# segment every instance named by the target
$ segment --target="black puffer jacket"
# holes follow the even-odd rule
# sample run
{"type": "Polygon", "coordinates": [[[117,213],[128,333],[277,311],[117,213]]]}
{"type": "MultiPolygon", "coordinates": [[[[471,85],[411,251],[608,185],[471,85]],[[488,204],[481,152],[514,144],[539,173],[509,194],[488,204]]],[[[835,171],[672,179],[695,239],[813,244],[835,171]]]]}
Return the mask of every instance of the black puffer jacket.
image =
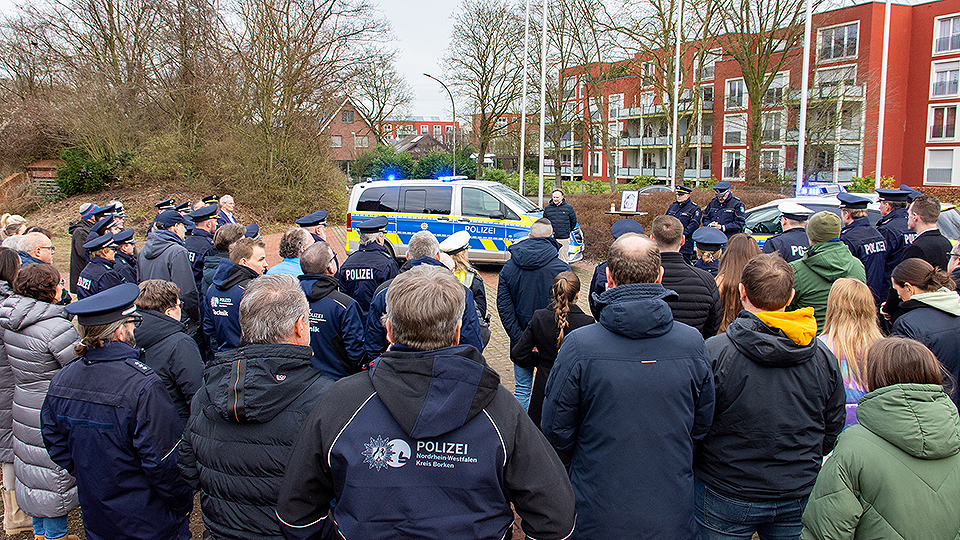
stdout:
{"type": "Polygon", "coordinates": [[[135,329],[135,336],[138,346],[144,348],[143,362],[150,366],[163,382],[171,397],[178,414],[185,425],[190,415],[190,402],[202,383],[204,366],[196,342],[185,333],[186,329],[183,323],[157,311],[149,310],[138,310],[143,318],[141,325],[135,329]]]}
{"type": "MultiPolygon", "coordinates": [[[[960,380],[960,299],[954,291],[940,289],[939,291],[914,295],[911,299],[900,304],[901,315],[895,321],[892,327],[892,334],[917,340],[930,349],[954,380],[960,380]]],[[[948,384],[946,390],[954,402],[960,407],[960,396],[955,385],[948,384]]]]}
{"type": "Polygon", "coordinates": [[[283,538],[275,511],[280,485],[293,444],[301,425],[314,406],[333,381],[324,377],[309,363],[314,351],[308,346],[252,344],[217,353],[214,362],[205,369],[204,385],[194,397],[190,420],[185,431],[179,457],[185,480],[195,489],[200,489],[204,523],[212,538],[248,539],[283,538]]]}
{"type": "Polygon", "coordinates": [[[688,264],[680,252],[661,252],[661,265],[664,270],[662,283],[665,288],[675,291],[679,298],[666,300],[672,311],[675,320],[697,328],[706,339],[716,334],[722,318],[722,309],[718,288],[714,279],[709,273],[688,264]]]}

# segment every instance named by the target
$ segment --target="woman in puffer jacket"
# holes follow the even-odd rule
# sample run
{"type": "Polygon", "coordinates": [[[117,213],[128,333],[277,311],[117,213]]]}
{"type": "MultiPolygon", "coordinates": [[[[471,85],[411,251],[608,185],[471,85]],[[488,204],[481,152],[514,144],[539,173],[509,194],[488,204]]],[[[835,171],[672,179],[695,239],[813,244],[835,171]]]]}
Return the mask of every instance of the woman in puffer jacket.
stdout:
{"type": "Polygon", "coordinates": [[[937,540],[955,540],[960,530],[960,433],[958,411],[942,387],[943,368],[930,351],[917,341],[900,338],[887,338],[876,342],[869,350],[866,365],[868,393],[861,398],[857,410],[858,423],[842,432],[832,454],[821,469],[803,515],[801,540],[837,540],[859,538],[891,538],[937,540]]]}
{"type": "Polygon", "coordinates": [[[43,444],[40,428],[40,411],[51,379],[65,365],[74,359],[73,345],[77,342],[78,334],[63,308],[52,303],[61,295],[62,287],[59,273],[50,264],[36,263],[22,267],[14,283],[14,293],[0,305],[0,326],[3,330],[4,349],[15,377],[13,404],[13,443],[17,501],[25,513],[33,518],[35,540],[78,539],[76,535],[67,535],[66,519],[69,512],[79,505],[75,479],[50,459],[43,444]]]}

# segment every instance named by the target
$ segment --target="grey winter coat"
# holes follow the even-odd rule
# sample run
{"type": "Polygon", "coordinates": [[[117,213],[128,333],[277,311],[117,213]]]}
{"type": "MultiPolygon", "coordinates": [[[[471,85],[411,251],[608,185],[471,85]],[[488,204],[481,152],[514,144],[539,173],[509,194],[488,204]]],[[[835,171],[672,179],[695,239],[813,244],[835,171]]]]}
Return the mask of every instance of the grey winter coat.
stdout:
{"type": "Polygon", "coordinates": [[[190,317],[195,323],[200,321],[199,298],[193,270],[186,247],[182,238],[172,231],[164,230],[158,230],[151,233],[147,238],[138,256],[138,268],[140,282],[152,279],[159,279],[175,283],[181,289],[181,299],[183,303],[183,313],[190,317]]]}
{"type": "MultiPolygon", "coordinates": [[[[14,376],[10,367],[4,347],[0,346],[0,463],[13,463],[12,407],[14,388],[14,376]]],[[[5,281],[0,281],[0,302],[4,301],[13,294],[10,284],[5,281]]],[[[3,330],[0,326],[0,343],[3,343],[3,330]]]]}
{"type": "Polygon", "coordinates": [[[78,340],[77,331],[67,318],[63,307],[14,294],[0,304],[0,326],[3,330],[4,348],[15,378],[15,387],[13,399],[13,444],[17,502],[25,513],[33,517],[57,517],[64,516],[79,505],[75,479],[62,468],[53,463],[44,447],[40,427],[40,410],[45,398],[50,381],[61,368],[76,357],[72,348],[78,340]]]}

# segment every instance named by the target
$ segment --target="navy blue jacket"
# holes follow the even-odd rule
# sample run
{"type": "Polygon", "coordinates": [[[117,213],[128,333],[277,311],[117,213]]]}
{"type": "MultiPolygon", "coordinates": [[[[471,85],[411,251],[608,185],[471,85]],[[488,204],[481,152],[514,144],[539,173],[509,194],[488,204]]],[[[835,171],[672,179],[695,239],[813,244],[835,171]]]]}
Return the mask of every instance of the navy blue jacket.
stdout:
{"type": "Polygon", "coordinates": [[[885,238],[878,230],[870,224],[867,217],[856,218],[852,223],[841,230],[840,238],[848,247],[853,255],[863,263],[866,274],[866,283],[873,294],[876,304],[879,305],[884,299],[880,296],[885,272],[887,254],[885,238]]]}
{"type": "Polygon", "coordinates": [[[206,256],[214,256],[218,254],[218,250],[213,246],[213,236],[209,231],[195,228],[190,236],[185,239],[184,244],[188,251],[188,257],[192,266],[194,277],[197,284],[198,290],[201,294],[205,292],[200,289],[203,281],[204,261],[206,256]]]}
{"type": "Polygon", "coordinates": [[[113,269],[121,275],[127,283],[139,283],[138,277],[137,260],[135,256],[128,255],[118,250],[115,254],[115,260],[113,269]]]}
{"type": "MultiPolygon", "coordinates": [[[[901,315],[895,319],[892,329],[892,334],[916,340],[924,344],[936,357],[955,381],[960,381],[960,315],[944,311],[915,299],[900,303],[901,315]]],[[[960,394],[954,381],[952,387],[948,386],[946,390],[951,396],[952,401],[960,407],[960,394]]]]}
{"type": "Polygon", "coordinates": [[[310,322],[311,346],[314,352],[311,362],[322,374],[335,380],[360,371],[365,361],[363,338],[363,327],[357,302],[337,289],[339,284],[334,277],[325,275],[306,274],[299,277],[302,289],[306,295],[310,309],[310,322]]]}
{"type": "Polygon", "coordinates": [[[201,287],[202,292],[201,296],[205,296],[206,292],[213,283],[213,280],[216,273],[222,260],[229,260],[229,254],[227,253],[219,252],[218,254],[206,256],[204,260],[203,277],[201,287]]]}
{"type": "Polygon", "coordinates": [[[684,254],[693,255],[695,246],[691,236],[700,226],[702,215],[702,209],[690,199],[687,199],[683,204],[675,201],[670,205],[665,215],[673,216],[679,219],[684,229],[684,242],[679,251],[684,254]]]}
{"type": "MultiPolygon", "coordinates": [[[[933,228],[915,236],[912,242],[903,249],[903,260],[910,258],[920,258],[926,261],[936,268],[947,271],[949,260],[949,254],[953,247],[952,243],[937,229],[933,228]]],[[[899,307],[900,299],[895,289],[891,287],[886,300],[885,312],[891,315],[894,322],[902,313],[899,307]]]]}
{"type": "Polygon", "coordinates": [[[715,221],[721,225],[722,231],[726,234],[728,238],[738,233],[742,232],[745,224],[745,208],[743,202],[737,197],[731,195],[722,203],[715,197],[709,202],[703,212],[701,225],[706,226],[715,221]]]}
{"type": "Polygon", "coordinates": [[[234,214],[228,214],[222,210],[220,210],[217,215],[218,227],[226,224],[233,223],[238,223],[234,214]]]}
{"type": "Polygon", "coordinates": [[[903,252],[906,248],[916,237],[916,232],[908,229],[908,212],[906,208],[898,208],[880,219],[875,226],[884,237],[887,248],[887,257],[881,294],[881,299],[887,299],[891,285],[890,279],[893,270],[903,259],[903,252]]]}
{"type": "MultiPolygon", "coordinates": [[[[364,324],[364,347],[369,359],[375,359],[387,348],[386,331],[381,320],[386,311],[386,294],[392,279],[379,286],[370,307],[369,315],[364,324]]],[[[464,312],[462,318],[460,344],[473,346],[479,350],[483,349],[483,343],[473,294],[469,288],[464,287],[466,292],[464,312]]],[[[437,266],[444,266],[438,260],[428,257],[408,261],[403,268],[408,269],[421,264],[427,264],[437,266]]]]}
{"type": "Polygon", "coordinates": [[[76,293],[76,282],[80,272],[85,266],[88,261],[86,250],[82,247],[85,242],[90,229],[94,223],[88,219],[81,219],[81,220],[69,226],[68,230],[72,237],[71,244],[70,271],[70,293],[76,293]]]}
{"type": "Polygon", "coordinates": [[[181,322],[157,311],[141,309],[137,311],[143,318],[141,324],[135,331],[137,345],[143,348],[143,360],[162,380],[173,402],[178,414],[185,424],[190,414],[190,402],[202,383],[204,364],[197,345],[193,338],[187,335],[185,325],[181,322]]]}
{"type": "Polygon", "coordinates": [[[499,382],[499,377],[474,347],[461,345],[423,352],[399,346],[379,358],[369,371],[339,380],[324,395],[305,422],[288,463],[276,509],[287,539],[347,538],[370,539],[405,538],[461,540],[498,540],[510,536],[514,520],[511,503],[521,518],[523,531],[530,538],[557,540],[568,537],[574,524],[574,497],[561,462],[513,396],[499,382]]]}
{"type": "Polygon", "coordinates": [[[555,239],[568,239],[572,231],[577,225],[577,220],[574,208],[565,200],[559,205],[554,204],[552,199],[543,210],[543,217],[548,219],[552,225],[555,239]]]}
{"type": "Polygon", "coordinates": [[[675,321],[665,298],[676,298],[676,294],[659,284],[630,284],[617,286],[600,295],[602,307],[599,323],[575,329],[565,338],[547,382],[541,425],[546,437],[569,464],[569,472],[577,502],[577,523],[573,538],[593,539],[608,538],[693,539],[699,537],[694,515],[694,487],[692,463],[695,443],[708,433],[714,414],[714,382],[707,351],[699,330],[675,321]]]}
{"type": "Polygon", "coordinates": [[[796,227],[768,238],[764,243],[762,250],[763,253],[770,253],[777,252],[783,260],[789,263],[802,258],[806,250],[809,246],[809,238],[804,227],[796,227]]]}
{"type": "Polygon", "coordinates": [[[52,378],[41,412],[43,440],[51,459],[76,477],[86,537],[91,540],[164,540],[189,538],[188,517],[193,501],[193,492],[182,479],[175,452],[183,430],[183,425],[161,380],[148,366],[139,360],[141,352],[122,342],[107,342],[104,347],[90,349],[85,356],[65,366],[52,378]]]}
{"type": "Polygon", "coordinates": [[[386,248],[375,242],[371,242],[362,246],[346,259],[335,276],[340,284],[343,292],[358,302],[361,312],[361,316],[365,318],[376,290],[381,284],[397,276],[399,269],[396,262],[389,254],[386,248]]]}
{"type": "Polygon", "coordinates": [[[602,307],[596,297],[606,291],[607,279],[606,273],[607,261],[603,261],[596,266],[588,292],[588,303],[592,314],[595,320],[599,318],[600,312],[602,307]]]}
{"type": "Polygon", "coordinates": [[[497,299],[497,307],[501,322],[510,339],[511,346],[517,343],[536,310],[546,308],[552,299],[552,290],[554,278],[561,272],[570,270],[569,265],[558,258],[559,244],[551,237],[530,237],[510,246],[509,250],[511,257],[504,265],[499,275],[497,299]]]}
{"type": "Polygon", "coordinates": [[[715,278],[717,276],[719,269],[719,261],[718,259],[711,262],[706,262],[702,259],[697,258],[693,262],[693,267],[704,271],[708,273],[715,278]]]}
{"type": "Polygon", "coordinates": [[[114,263],[108,260],[98,256],[92,257],[78,277],[77,292],[78,299],[82,299],[126,282],[122,275],[113,269],[114,263]]]}
{"type": "Polygon", "coordinates": [[[223,259],[214,278],[213,283],[206,293],[204,305],[203,330],[206,335],[215,340],[217,346],[215,350],[220,351],[239,347],[242,339],[242,334],[239,321],[239,312],[240,302],[247,283],[261,274],[245,266],[234,264],[228,259],[223,259]]]}
{"type": "Polygon", "coordinates": [[[18,254],[20,258],[21,264],[21,268],[22,268],[30,264],[43,263],[43,261],[32,256],[23,251],[18,250],[18,254]]]}

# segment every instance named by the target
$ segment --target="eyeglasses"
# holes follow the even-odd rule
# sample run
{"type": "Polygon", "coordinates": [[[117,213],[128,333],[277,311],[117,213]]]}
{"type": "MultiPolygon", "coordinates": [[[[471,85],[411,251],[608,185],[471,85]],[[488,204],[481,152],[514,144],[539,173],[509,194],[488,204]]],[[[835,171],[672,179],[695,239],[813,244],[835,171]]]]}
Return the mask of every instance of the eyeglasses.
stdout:
{"type": "Polygon", "coordinates": [[[132,316],[124,322],[125,325],[126,323],[133,324],[134,328],[139,327],[142,322],[142,316],[137,315],[133,316],[132,316]]]}
{"type": "Polygon", "coordinates": [[[48,249],[52,252],[51,253],[55,252],[56,249],[55,246],[51,245],[49,246],[39,246],[39,249],[48,249]]]}

